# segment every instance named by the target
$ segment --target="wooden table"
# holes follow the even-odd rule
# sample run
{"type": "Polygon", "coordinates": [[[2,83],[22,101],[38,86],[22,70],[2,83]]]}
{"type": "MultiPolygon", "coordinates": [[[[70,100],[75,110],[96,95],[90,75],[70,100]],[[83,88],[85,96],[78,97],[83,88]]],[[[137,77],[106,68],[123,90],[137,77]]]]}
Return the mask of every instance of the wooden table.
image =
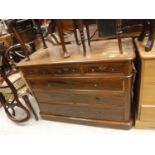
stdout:
{"type": "Polygon", "coordinates": [[[30,61],[21,61],[18,65],[38,102],[40,109],[40,113],[43,119],[78,123],[83,124],[112,127],[117,128],[129,129],[132,125],[131,104],[131,100],[133,69],[133,61],[135,57],[132,41],[131,39],[122,39],[123,49],[123,54],[120,54],[117,39],[111,40],[92,42],[91,47],[87,46],[87,55],[83,58],[83,50],[81,46],[73,45],[67,45],[66,47],[70,54],[70,58],[63,58],[63,52],[61,46],[50,46],[46,49],[41,49],[34,53],[30,57],[30,61]]]}

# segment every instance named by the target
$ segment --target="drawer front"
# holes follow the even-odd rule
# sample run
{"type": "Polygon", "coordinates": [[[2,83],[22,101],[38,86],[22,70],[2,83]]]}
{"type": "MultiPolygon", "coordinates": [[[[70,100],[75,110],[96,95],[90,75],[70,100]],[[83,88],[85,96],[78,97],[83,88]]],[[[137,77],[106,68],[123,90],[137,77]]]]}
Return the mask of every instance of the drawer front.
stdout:
{"type": "Polygon", "coordinates": [[[35,89],[54,89],[58,88],[73,89],[91,90],[102,90],[119,91],[123,91],[124,89],[124,84],[125,82],[123,78],[69,78],[64,79],[56,78],[57,79],[53,78],[54,79],[40,80],[38,81],[30,80],[29,79],[31,87],[35,89]]]}
{"type": "Polygon", "coordinates": [[[80,118],[84,119],[85,118],[94,119],[109,120],[122,121],[124,118],[124,110],[120,108],[118,109],[107,109],[100,107],[96,108],[85,106],[66,105],[56,104],[45,104],[40,103],[41,114],[42,113],[57,115],[72,117],[80,118]]]}
{"type": "Polygon", "coordinates": [[[144,105],[141,107],[140,116],[140,120],[142,121],[146,121],[155,122],[155,106],[151,105],[150,106],[148,105],[144,105]]]}
{"type": "Polygon", "coordinates": [[[49,75],[53,76],[56,75],[71,74],[80,74],[80,67],[77,65],[55,65],[51,66],[36,66],[36,67],[34,66],[30,68],[22,68],[23,73],[26,78],[30,77],[39,76],[51,76],[49,75]]]}
{"type": "Polygon", "coordinates": [[[129,60],[129,62],[106,62],[90,63],[68,64],[53,65],[49,66],[48,65],[42,66],[34,66],[27,68],[28,67],[22,68],[23,73],[26,78],[37,76],[41,76],[41,77],[45,75],[48,76],[57,76],[82,75],[82,76],[85,74],[93,75],[98,74],[107,74],[116,75],[117,72],[120,75],[131,75],[132,71],[132,64],[129,60]]]}
{"type": "Polygon", "coordinates": [[[112,62],[107,62],[103,63],[96,63],[84,64],[83,67],[84,73],[92,74],[97,73],[124,73],[124,64],[120,62],[110,63],[112,62]]]}
{"type": "Polygon", "coordinates": [[[126,93],[104,93],[101,91],[96,91],[98,92],[92,91],[71,91],[63,90],[65,91],[55,90],[51,91],[47,90],[34,90],[34,93],[37,98],[38,101],[40,102],[53,103],[68,104],[83,105],[98,106],[102,106],[108,108],[112,108],[116,109],[120,107],[124,107],[124,101],[125,103],[124,94],[126,93]]]}
{"type": "Polygon", "coordinates": [[[155,105],[155,96],[154,92],[155,88],[155,82],[145,82],[147,83],[143,83],[140,90],[142,95],[141,96],[141,102],[146,105],[146,104],[149,105],[155,105]]]}

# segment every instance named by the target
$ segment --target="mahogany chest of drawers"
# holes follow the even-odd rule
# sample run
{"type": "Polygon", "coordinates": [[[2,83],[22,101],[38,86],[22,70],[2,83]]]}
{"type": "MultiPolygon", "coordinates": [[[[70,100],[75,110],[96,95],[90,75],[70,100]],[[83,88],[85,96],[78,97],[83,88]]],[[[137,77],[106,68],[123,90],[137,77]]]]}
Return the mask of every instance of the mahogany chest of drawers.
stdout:
{"type": "Polygon", "coordinates": [[[138,106],[137,111],[136,122],[135,127],[138,128],[154,128],[155,126],[155,70],[155,47],[153,47],[152,51],[146,53],[144,48],[146,44],[146,40],[143,42],[138,42],[136,39],[137,52],[138,58],[137,56],[138,61],[136,62],[139,62],[137,66],[141,69],[140,70],[138,70],[137,84],[138,82],[137,90],[138,94],[137,99],[138,106]]]}
{"type": "Polygon", "coordinates": [[[30,56],[31,61],[21,61],[18,65],[38,102],[40,109],[40,113],[43,119],[71,122],[92,125],[129,129],[132,125],[131,110],[131,101],[133,69],[133,60],[135,55],[131,39],[122,39],[124,53],[120,55],[118,47],[117,40],[92,42],[91,48],[87,47],[87,57],[82,57],[82,49],[80,46],[72,45],[67,45],[67,48],[71,55],[71,58],[62,58],[61,53],[62,53],[61,48],[55,47],[50,47],[47,49],[38,51],[30,56]]]}

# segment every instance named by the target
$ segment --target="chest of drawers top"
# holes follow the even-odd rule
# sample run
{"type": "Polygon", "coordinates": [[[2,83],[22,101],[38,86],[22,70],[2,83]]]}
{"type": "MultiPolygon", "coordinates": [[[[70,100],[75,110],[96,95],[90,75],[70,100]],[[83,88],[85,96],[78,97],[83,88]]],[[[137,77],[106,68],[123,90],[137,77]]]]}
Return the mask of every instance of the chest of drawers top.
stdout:
{"type": "MultiPolygon", "coordinates": [[[[120,54],[118,46],[118,42],[116,38],[112,40],[96,41],[92,42],[91,47],[87,46],[86,49],[87,49],[87,53],[85,57],[83,55],[83,51],[81,46],[73,45],[68,45],[66,46],[69,53],[70,53],[70,57],[68,58],[63,58],[63,53],[61,47],[62,46],[50,46],[49,48],[45,49],[41,49],[34,53],[30,56],[30,61],[26,61],[24,60],[20,62],[17,66],[20,68],[33,66],[48,65],[53,66],[51,65],[71,64],[88,63],[102,62],[127,61],[131,60],[135,58],[135,54],[133,50],[133,46],[132,41],[131,39],[122,39],[123,49],[123,54],[120,54]]],[[[77,71],[75,66],[75,71],[74,69],[71,71],[75,72],[79,72],[77,71]]],[[[114,69],[110,68],[111,64],[108,69],[108,70],[112,70],[114,69]]],[[[105,68],[100,67],[100,70],[104,70],[105,68]]],[[[87,66],[86,69],[87,71],[87,66]]]]}

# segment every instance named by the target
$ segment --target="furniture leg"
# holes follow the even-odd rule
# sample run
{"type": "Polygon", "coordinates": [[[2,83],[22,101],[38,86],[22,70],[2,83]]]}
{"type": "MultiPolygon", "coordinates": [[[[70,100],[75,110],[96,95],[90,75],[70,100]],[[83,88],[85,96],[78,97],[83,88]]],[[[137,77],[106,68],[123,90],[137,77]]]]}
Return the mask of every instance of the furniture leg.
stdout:
{"type": "Polygon", "coordinates": [[[12,100],[11,103],[9,103],[10,106],[12,110],[12,114],[13,116],[16,116],[15,110],[14,110],[15,104],[14,103],[15,102],[15,99],[12,100]],[[10,105],[11,104],[11,105],[10,105]]]}
{"type": "Polygon", "coordinates": [[[35,20],[36,25],[42,40],[44,49],[48,48],[47,47],[43,34],[40,26],[39,22],[35,20]]]}
{"type": "Polygon", "coordinates": [[[154,28],[155,24],[155,20],[150,20],[150,30],[149,37],[147,43],[145,47],[145,51],[151,51],[152,48],[154,44],[155,36],[155,29],[154,28]]]}
{"type": "Polygon", "coordinates": [[[88,42],[89,47],[90,45],[90,41],[91,43],[90,36],[89,25],[87,23],[86,25],[86,30],[88,42]]]}
{"type": "Polygon", "coordinates": [[[33,114],[36,120],[40,120],[39,119],[36,113],[31,104],[27,95],[26,95],[22,97],[26,104],[33,114]]]}
{"type": "Polygon", "coordinates": [[[138,41],[143,41],[145,37],[147,30],[148,26],[146,18],[145,20],[144,18],[143,23],[142,32],[141,33],[139,37],[138,36],[138,41]]]}
{"type": "Polygon", "coordinates": [[[122,43],[120,35],[122,33],[121,26],[121,22],[123,22],[119,19],[117,19],[115,20],[116,30],[116,34],[118,41],[118,43],[120,54],[123,54],[122,43]]]}
{"type": "Polygon", "coordinates": [[[119,49],[120,53],[123,54],[122,43],[121,39],[122,38],[118,37],[118,41],[119,49]]]}
{"type": "Polygon", "coordinates": [[[27,58],[27,60],[30,60],[29,55],[30,53],[27,48],[24,42],[17,32],[15,28],[12,29],[12,30],[15,36],[15,37],[20,44],[21,44],[21,49],[22,47],[23,51],[27,58]]]}
{"type": "Polygon", "coordinates": [[[59,44],[59,42],[56,37],[53,33],[55,32],[56,26],[56,20],[52,20],[50,24],[51,26],[51,36],[53,37],[57,44],[59,44]]]}
{"type": "Polygon", "coordinates": [[[75,38],[76,44],[79,45],[80,45],[77,34],[77,29],[76,20],[73,20],[73,30],[75,38]]]}
{"type": "Polygon", "coordinates": [[[85,38],[83,30],[83,22],[80,18],[79,20],[77,20],[79,32],[80,32],[80,35],[83,48],[83,55],[86,56],[86,51],[85,38]]]}
{"type": "Polygon", "coordinates": [[[57,26],[60,39],[63,51],[64,55],[64,58],[66,58],[70,56],[70,55],[67,50],[65,44],[63,30],[62,22],[59,18],[57,21],[57,26]]]}
{"type": "Polygon", "coordinates": [[[24,53],[27,58],[27,60],[30,60],[29,55],[30,53],[27,48],[26,45],[25,45],[23,40],[18,33],[15,27],[16,21],[17,20],[9,20],[8,23],[8,31],[14,34],[14,35],[16,39],[21,45],[21,47],[24,53]]]}
{"type": "MultiPolygon", "coordinates": [[[[50,33],[51,36],[55,41],[58,46],[59,44],[59,42],[56,37],[53,33],[55,32],[56,26],[56,20],[51,20],[48,27],[48,31],[46,35],[44,36],[47,37],[50,33]]],[[[51,42],[54,44],[56,43],[51,42]]]]}

